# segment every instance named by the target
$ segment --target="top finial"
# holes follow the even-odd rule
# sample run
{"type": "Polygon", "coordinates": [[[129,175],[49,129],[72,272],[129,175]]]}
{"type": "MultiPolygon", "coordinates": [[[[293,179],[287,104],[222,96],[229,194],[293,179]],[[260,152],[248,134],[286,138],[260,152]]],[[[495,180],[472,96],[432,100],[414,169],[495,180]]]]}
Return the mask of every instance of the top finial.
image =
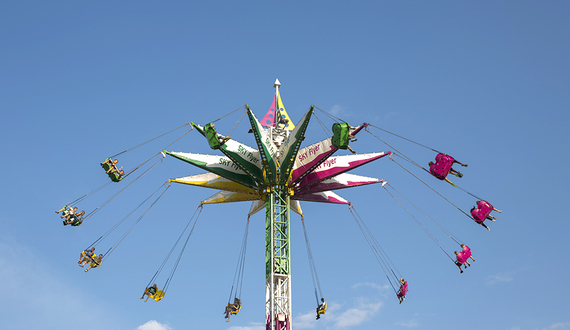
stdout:
{"type": "Polygon", "coordinates": [[[277,78],[276,80],[273,87],[277,87],[281,86],[281,84],[277,78]]]}

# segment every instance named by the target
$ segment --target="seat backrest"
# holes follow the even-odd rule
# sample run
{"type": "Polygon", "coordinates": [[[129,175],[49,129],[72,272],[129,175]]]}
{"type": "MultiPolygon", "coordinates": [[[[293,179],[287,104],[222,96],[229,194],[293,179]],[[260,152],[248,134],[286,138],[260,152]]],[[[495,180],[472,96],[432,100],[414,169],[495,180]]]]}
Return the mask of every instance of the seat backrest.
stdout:
{"type": "Polygon", "coordinates": [[[453,164],[454,160],[451,156],[443,154],[438,154],[436,157],[436,163],[430,166],[430,173],[439,179],[443,180],[446,177],[450,170],[453,164]]]}
{"type": "Polygon", "coordinates": [[[484,214],[485,218],[490,214],[493,209],[493,206],[489,203],[486,201],[482,200],[477,203],[478,208],[482,211],[481,212],[484,214]]]}
{"type": "Polygon", "coordinates": [[[318,310],[318,314],[325,314],[327,307],[327,302],[326,300],[323,304],[323,305],[322,309],[320,309],[318,310]]]}

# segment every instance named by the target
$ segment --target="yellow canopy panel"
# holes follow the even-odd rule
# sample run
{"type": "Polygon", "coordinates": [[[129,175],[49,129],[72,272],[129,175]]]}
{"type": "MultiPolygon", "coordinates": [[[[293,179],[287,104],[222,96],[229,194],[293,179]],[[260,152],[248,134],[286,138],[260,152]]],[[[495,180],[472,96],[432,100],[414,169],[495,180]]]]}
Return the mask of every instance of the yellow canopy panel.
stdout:
{"type": "MultiPolygon", "coordinates": [[[[279,92],[277,92],[277,109],[278,115],[282,118],[287,120],[288,122],[284,129],[291,131],[295,128],[295,126],[288,115],[285,109],[279,92]]],[[[279,121],[280,118],[278,116],[277,121],[279,121]]]]}
{"type": "Polygon", "coordinates": [[[207,173],[196,175],[173,179],[169,181],[179,183],[197,186],[222,190],[226,191],[239,192],[253,194],[257,193],[255,190],[225,178],[213,173],[207,173]]]}
{"type": "MultiPolygon", "coordinates": [[[[261,199],[259,200],[253,201],[248,214],[248,217],[251,217],[253,215],[266,208],[266,204],[265,200],[261,199]]],[[[300,202],[296,200],[291,200],[290,203],[290,210],[298,214],[302,217],[303,215],[301,207],[300,202]]]]}
{"type": "Polygon", "coordinates": [[[221,191],[206,200],[200,204],[209,204],[226,203],[237,202],[248,201],[252,201],[261,199],[261,196],[258,194],[253,194],[234,192],[225,191],[221,191]]]}

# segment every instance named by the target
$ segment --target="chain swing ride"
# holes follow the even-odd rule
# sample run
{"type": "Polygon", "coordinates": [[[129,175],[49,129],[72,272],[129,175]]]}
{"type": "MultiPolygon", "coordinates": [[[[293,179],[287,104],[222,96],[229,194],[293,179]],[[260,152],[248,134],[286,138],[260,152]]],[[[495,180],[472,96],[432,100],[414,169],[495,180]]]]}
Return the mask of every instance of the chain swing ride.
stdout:
{"type": "Polygon", "coordinates": [[[472,220],[490,230],[483,222],[487,220],[496,221],[490,212],[499,211],[487,202],[463,189],[459,188],[477,199],[478,207],[471,210],[471,215],[454,204],[409,170],[394,160],[396,156],[455,186],[446,176],[450,174],[462,177],[461,173],[450,167],[456,163],[467,167],[450,156],[367,123],[354,127],[312,105],[295,126],[286,112],[279,93],[280,81],[275,80],[275,95],[270,109],[262,119],[258,120],[248,105],[234,111],[245,110],[256,144],[257,150],[216,131],[214,122],[201,126],[192,122],[106,159],[100,164],[112,180],[68,204],[60,210],[65,225],[79,226],[152,169],[167,155],[203,169],[207,173],[171,179],[153,193],[138,206],[82,252],[79,266],[89,264],[88,270],[101,265],[164,194],[172,182],[216,189],[220,191],[202,202],[188,223],[154,276],[150,280],[143,295],[156,301],[163,299],[200,215],[203,205],[210,204],[252,201],[233,283],[225,313],[227,321],[241,310],[241,294],[250,216],[265,209],[265,265],[266,273],[265,322],[267,330],[292,330],[291,297],[290,212],[295,212],[301,217],[317,305],[316,312],[317,319],[326,313],[327,304],[323,296],[304,223],[300,202],[304,201],[347,205],[401,304],[408,290],[408,285],[352,204],[337,194],[333,190],[378,183],[404,209],[461,271],[469,265],[468,258],[474,259],[468,247],[384,180],[346,173],[356,168],[386,156],[445,199],[472,220]],[[189,130],[152,157],[127,172],[118,167],[116,157],[174,131],[190,126],[189,130]],[[378,129],[437,152],[436,163],[425,169],[371,132],[370,128],[378,129]],[[157,161],[118,192],[90,213],[78,212],[75,205],[113,182],[119,183],[158,155],[157,161]],[[221,152],[224,156],[172,151],[167,151],[168,147],[194,129],[205,137],[211,149],[221,152]],[[332,127],[332,136],[301,149],[310,120],[315,114],[318,109],[335,121],[332,127]],[[154,201],[106,253],[97,255],[93,249],[161,189],[162,191],[154,201]],[[357,140],[356,135],[364,130],[396,151],[356,154],[348,144],[357,140]],[[419,211],[462,248],[460,252],[454,251],[454,255],[395,196],[402,198],[419,211]],[[154,283],[192,223],[188,234],[162,290],[154,283]],[[352,154],[335,156],[337,150],[349,150],[352,154]]]}

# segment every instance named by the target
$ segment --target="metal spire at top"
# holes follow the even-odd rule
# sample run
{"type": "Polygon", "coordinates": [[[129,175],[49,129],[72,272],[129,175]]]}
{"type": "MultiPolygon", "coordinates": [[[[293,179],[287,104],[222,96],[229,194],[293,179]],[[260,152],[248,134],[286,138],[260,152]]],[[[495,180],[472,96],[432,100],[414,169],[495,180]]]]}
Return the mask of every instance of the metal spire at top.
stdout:
{"type": "Polygon", "coordinates": [[[279,91],[278,93],[279,88],[281,85],[281,84],[277,78],[276,80],[273,87],[275,87],[276,90],[275,95],[278,95],[279,91]]]}

